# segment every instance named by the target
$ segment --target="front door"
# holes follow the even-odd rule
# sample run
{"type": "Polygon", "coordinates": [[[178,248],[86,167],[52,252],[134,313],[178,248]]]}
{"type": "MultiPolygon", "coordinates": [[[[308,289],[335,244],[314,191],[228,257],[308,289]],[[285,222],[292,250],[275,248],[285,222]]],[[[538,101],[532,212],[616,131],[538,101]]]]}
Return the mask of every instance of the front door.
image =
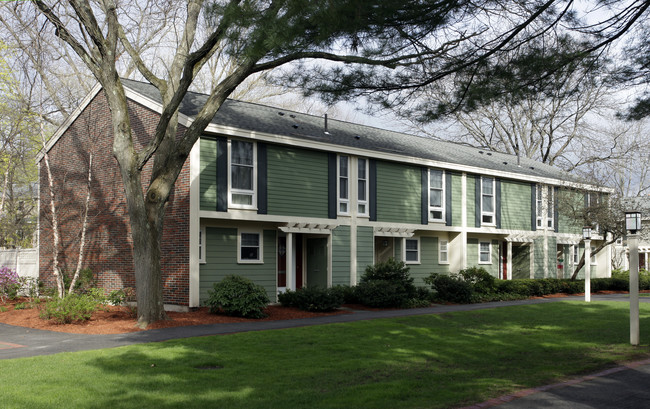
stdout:
{"type": "Polygon", "coordinates": [[[394,238],[390,237],[375,237],[375,263],[381,263],[386,262],[392,257],[394,257],[394,238]]]}
{"type": "Polygon", "coordinates": [[[501,259],[502,273],[501,277],[503,280],[507,280],[508,272],[507,270],[508,264],[507,243],[508,242],[502,242],[501,246],[500,247],[501,259]]]}
{"type": "Polygon", "coordinates": [[[328,238],[306,238],[307,260],[306,259],[307,272],[307,286],[317,286],[325,288],[328,284],[327,275],[327,244],[328,238]]]}

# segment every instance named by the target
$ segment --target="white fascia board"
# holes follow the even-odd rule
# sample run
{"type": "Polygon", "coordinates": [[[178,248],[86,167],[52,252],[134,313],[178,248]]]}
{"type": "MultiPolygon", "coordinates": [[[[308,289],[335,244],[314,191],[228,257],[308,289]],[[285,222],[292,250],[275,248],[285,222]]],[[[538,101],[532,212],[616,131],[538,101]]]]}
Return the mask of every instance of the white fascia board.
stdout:
{"type": "Polygon", "coordinates": [[[98,82],[81,102],[79,106],[70,114],[58,128],[42,149],[40,151],[36,157],[36,162],[38,163],[43,159],[45,152],[49,152],[50,150],[78,117],[86,108],[99,92],[103,88],[98,82]]]}

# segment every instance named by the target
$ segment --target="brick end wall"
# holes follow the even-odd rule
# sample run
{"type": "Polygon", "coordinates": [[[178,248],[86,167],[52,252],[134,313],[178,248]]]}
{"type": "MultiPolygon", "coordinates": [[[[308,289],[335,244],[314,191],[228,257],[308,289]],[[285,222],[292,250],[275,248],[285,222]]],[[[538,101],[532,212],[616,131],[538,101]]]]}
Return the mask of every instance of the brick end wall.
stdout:
{"type": "MultiPolygon", "coordinates": [[[[135,287],[132,240],[124,191],[117,162],[112,153],[112,129],[110,111],[103,92],[98,94],[52,148],[48,156],[53,175],[57,216],[61,238],[59,261],[62,271],[69,275],[73,273],[77,264],[82,222],[87,190],[89,152],[93,152],[91,195],[86,243],[84,268],[89,268],[94,274],[99,284],[107,290],[135,287]]],[[[167,206],[162,243],[162,269],[164,302],[168,304],[189,305],[189,162],[188,158],[174,187],[167,206]]],[[[49,183],[44,161],[42,159],[40,175],[40,215],[39,276],[49,286],[56,286],[52,271],[53,253],[52,219],[49,183]]],[[[129,107],[136,148],[149,141],[155,130],[159,115],[139,104],[129,101],[129,107]]],[[[152,168],[149,164],[142,172],[143,185],[148,183],[152,168]]],[[[179,125],[179,132],[185,131],[179,125]]]]}

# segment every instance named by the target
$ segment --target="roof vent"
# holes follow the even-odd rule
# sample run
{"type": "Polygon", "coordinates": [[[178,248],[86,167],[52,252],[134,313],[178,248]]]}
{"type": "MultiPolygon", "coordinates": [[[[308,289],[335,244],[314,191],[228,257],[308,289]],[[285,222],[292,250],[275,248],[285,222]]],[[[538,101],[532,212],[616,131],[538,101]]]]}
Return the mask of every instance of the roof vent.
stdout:
{"type": "Polygon", "coordinates": [[[296,115],[292,114],[288,115],[292,118],[296,118],[296,115]]]}
{"type": "Polygon", "coordinates": [[[488,156],[492,156],[492,153],[491,152],[487,152],[487,153],[488,156]]]}
{"type": "Polygon", "coordinates": [[[356,135],[353,137],[357,140],[358,140],[362,137],[360,135],[356,135]]]}
{"type": "Polygon", "coordinates": [[[530,166],[530,169],[534,170],[535,168],[532,166],[530,166]]]}
{"type": "Polygon", "coordinates": [[[286,114],[283,112],[278,112],[278,115],[283,116],[286,114]]]}
{"type": "Polygon", "coordinates": [[[503,164],[506,165],[509,163],[505,161],[504,160],[503,164]]]}
{"type": "Polygon", "coordinates": [[[479,154],[483,154],[484,152],[480,150],[479,151],[478,150],[479,154]]]}
{"type": "Polygon", "coordinates": [[[298,124],[294,124],[291,126],[295,129],[298,129],[299,125],[298,124]]]}

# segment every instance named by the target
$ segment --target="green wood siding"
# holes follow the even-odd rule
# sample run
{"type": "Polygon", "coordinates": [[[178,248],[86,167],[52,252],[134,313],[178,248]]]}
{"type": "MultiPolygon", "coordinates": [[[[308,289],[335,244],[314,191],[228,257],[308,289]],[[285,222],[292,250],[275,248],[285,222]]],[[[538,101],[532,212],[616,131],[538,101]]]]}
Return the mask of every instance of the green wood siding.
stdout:
{"type": "Polygon", "coordinates": [[[521,244],[521,245],[513,243],[512,252],[512,279],[530,279],[530,246],[526,244],[521,244]]]}
{"type": "Polygon", "coordinates": [[[237,264],[237,228],[214,228],[206,227],[206,263],[200,265],[199,296],[201,304],[207,299],[209,290],[213,289],[213,284],[222,280],[225,276],[233,274],[246,277],[265,288],[272,303],[276,301],[276,285],[277,281],[276,274],[276,230],[263,230],[263,264],[237,264]]]}
{"type": "Polygon", "coordinates": [[[386,162],[377,162],[377,213],[378,221],[389,222],[397,222],[419,224],[421,223],[421,199],[422,195],[421,172],[421,168],[386,162]]]}
{"type": "Polygon", "coordinates": [[[199,181],[200,185],[200,210],[216,210],[217,206],[217,141],[213,139],[200,138],[200,177],[199,181]]]}
{"type": "Polygon", "coordinates": [[[462,206],[464,205],[462,202],[462,175],[456,174],[452,174],[452,226],[462,226],[462,206]]]}
{"type": "Polygon", "coordinates": [[[267,151],[268,163],[267,175],[268,185],[268,214],[303,217],[317,217],[328,218],[328,158],[327,153],[274,145],[268,145],[267,151]]]}
{"type": "Polygon", "coordinates": [[[350,253],[350,226],[340,226],[332,231],[332,285],[350,285],[350,266],[351,262],[350,253]]]}
{"type": "Polygon", "coordinates": [[[584,209],[584,194],[581,192],[564,189],[560,189],[558,193],[558,217],[559,221],[558,232],[563,233],[582,234],[582,222],[576,219],[574,216],[584,209]]]}
{"type": "Polygon", "coordinates": [[[520,183],[512,181],[501,181],[501,226],[503,229],[518,230],[531,230],[531,185],[527,183],[520,183]]]}
{"type": "Polygon", "coordinates": [[[366,267],[373,264],[374,256],[374,233],[372,227],[358,227],[357,232],[357,282],[365,271],[366,267]]]}
{"type": "Polygon", "coordinates": [[[478,266],[478,255],[479,239],[475,238],[467,238],[467,266],[478,266]]]}
{"type": "Polygon", "coordinates": [[[423,282],[424,278],[428,277],[433,273],[449,274],[449,265],[442,265],[438,263],[438,243],[439,237],[428,237],[424,236],[420,238],[420,264],[408,264],[410,275],[414,280],[414,284],[417,286],[428,286],[423,282]]]}
{"type": "Polygon", "coordinates": [[[475,187],[476,183],[474,175],[468,174],[466,178],[466,197],[467,219],[467,227],[475,227],[475,215],[476,211],[475,207],[475,187]]]}
{"type": "Polygon", "coordinates": [[[499,261],[498,256],[498,251],[499,241],[485,238],[467,238],[467,263],[468,267],[476,266],[484,268],[487,272],[496,277],[498,276],[499,261]],[[491,242],[491,264],[479,264],[479,242],[491,242]]]}

